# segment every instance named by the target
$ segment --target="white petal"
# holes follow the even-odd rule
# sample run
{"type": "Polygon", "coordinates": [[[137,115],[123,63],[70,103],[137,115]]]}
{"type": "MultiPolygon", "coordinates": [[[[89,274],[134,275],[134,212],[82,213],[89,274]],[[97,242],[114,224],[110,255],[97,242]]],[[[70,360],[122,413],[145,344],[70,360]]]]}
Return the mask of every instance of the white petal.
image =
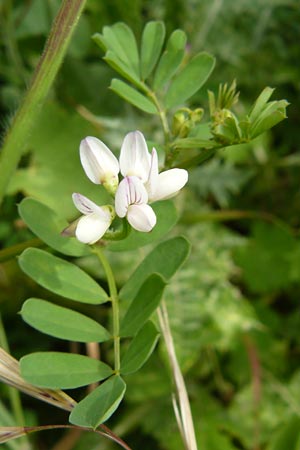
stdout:
{"type": "Polygon", "coordinates": [[[145,187],[140,179],[134,176],[126,177],[120,182],[117,190],[115,198],[115,209],[118,216],[122,218],[126,216],[129,205],[147,203],[148,201],[148,195],[145,187]]]}
{"type": "Polygon", "coordinates": [[[138,231],[145,232],[150,232],[156,224],[156,216],[153,210],[149,205],[145,204],[129,205],[127,216],[127,219],[131,226],[138,231]]]}
{"type": "Polygon", "coordinates": [[[120,166],[121,172],[124,177],[129,176],[136,176],[140,178],[143,182],[147,181],[150,168],[150,156],[145,139],[142,133],[138,131],[128,133],[125,137],[121,148],[120,157],[120,166]]]}
{"type": "Polygon", "coordinates": [[[84,215],[88,215],[92,213],[96,213],[100,216],[102,215],[103,219],[107,217],[107,212],[105,211],[100,207],[86,197],[78,193],[74,193],[73,192],[72,197],[74,204],[79,211],[84,215]]]}
{"type": "Polygon", "coordinates": [[[147,192],[148,192],[149,200],[153,197],[157,188],[158,178],[158,159],[157,152],[155,148],[153,148],[151,156],[151,162],[149,174],[147,182],[145,185],[147,192]]]}
{"type": "Polygon", "coordinates": [[[98,241],[104,234],[109,227],[111,222],[111,217],[109,213],[107,214],[107,218],[105,219],[97,213],[93,213],[86,216],[82,216],[79,221],[75,233],[77,239],[81,242],[88,244],[92,244],[98,241]]]}
{"type": "Polygon", "coordinates": [[[117,159],[114,155],[104,143],[95,137],[87,137],[81,141],[80,148],[80,157],[81,163],[86,174],[91,181],[96,184],[100,184],[108,178],[117,178],[119,171],[119,164],[117,159]]]}
{"type": "Polygon", "coordinates": [[[161,173],[158,176],[158,181],[156,190],[154,194],[149,200],[152,201],[156,201],[165,199],[170,198],[177,194],[178,191],[183,188],[183,186],[187,183],[188,179],[188,174],[187,170],[174,168],[161,173]]]}

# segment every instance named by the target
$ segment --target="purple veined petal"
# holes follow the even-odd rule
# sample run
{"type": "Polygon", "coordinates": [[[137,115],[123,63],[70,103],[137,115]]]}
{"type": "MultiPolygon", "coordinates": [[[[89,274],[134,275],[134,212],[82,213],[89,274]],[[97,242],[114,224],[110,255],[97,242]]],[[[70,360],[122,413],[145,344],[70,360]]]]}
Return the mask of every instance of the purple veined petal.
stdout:
{"type": "Polygon", "coordinates": [[[127,134],[124,139],[121,149],[119,161],[120,161],[120,166],[121,172],[124,177],[131,176],[135,176],[139,177],[144,184],[147,181],[149,173],[150,167],[150,156],[145,139],[142,133],[138,131],[134,131],[127,134]]]}
{"type": "Polygon", "coordinates": [[[188,172],[183,169],[174,168],[161,173],[158,176],[158,181],[156,190],[154,194],[151,199],[152,202],[155,201],[167,199],[172,197],[176,195],[180,189],[182,189],[188,180],[188,172]]]}
{"type": "Polygon", "coordinates": [[[78,193],[73,193],[72,196],[73,201],[75,206],[82,214],[87,215],[94,213],[96,213],[100,216],[101,216],[101,214],[104,219],[107,217],[107,212],[86,197],[78,193]]]}
{"type": "Polygon", "coordinates": [[[88,136],[80,142],[80,161],[87,176],[94,184],[100,184],[109,178],[117,178],[119,171],[119,164],[117,159],[105,144],[97,138],[88,136]]]}
{"type": "Polygon", "coordinates": [[[155,148],[152,149],[151,158],[151,162],[149,174],[147,182],[145,184],[146,189],[148,193],[149,201],[154,197],[157,188],[158,180],[158,176],[159,172],[158,167],[158,159],[157,152],[155,148]]]}
{"type": "Polygon", "coordinates": [[[142,204],[148,202],[148,195],[145,187],[142,182],[139,178],[134,176],[126,177],[120,182],[117,190],[115,198],[115,209],[118,216],[122,218],[126,216],[129,206],[133,204],[142,204]]]}
{"type": "Polygon", "coordinates": [[[87,244],[93,244],[99,240],[105,233],[109,227],[111,223],[111,216],[108,212],[106,218],[105,218],[97,213],[92,213],[91,215],[82,216],[79,220],[75,233],[77,239],[81,242],[87,244]]]}
{"type": "Polygon", "coordinates": [[[156,216],[152,208],[147,204],[134,204],[129,206],[127,214],[127,219],[131,226],[138,231],[143,232],[150,232],[156,224],[156,216]]]}

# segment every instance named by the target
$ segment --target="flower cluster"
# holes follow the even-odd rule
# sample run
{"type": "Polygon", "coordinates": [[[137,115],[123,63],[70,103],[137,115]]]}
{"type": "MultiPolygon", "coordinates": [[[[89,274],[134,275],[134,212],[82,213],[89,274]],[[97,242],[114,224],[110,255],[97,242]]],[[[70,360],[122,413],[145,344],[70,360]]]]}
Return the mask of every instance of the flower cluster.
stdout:
{"type": "Polygon", "coordinates": [[[78,240],[84,243],[92,244],[99,240],[107,231],[116,215],[121,218],[126,218],[131,226],[135,229],[142,232],[150,232],[156,224],[156,216],[149,203],[169,198],[175,195],[186,183],[188,179],[187,170],[175,168],[159,173],[157,152],[154,147],[150,155],[143,133],[136,131],[127,134],[122,144],[119,161],[104,143],[95,137],[87,137],[80,143],[80,160],[86,174],[91,181],[96,184],[102,184],[115,198],[115,208],[109,205],[101,207],[79,193],[73,193],[73,201],[76,207],[83,215],[76,223],[75,234],[78,240]],[[124,177],[119,183],[119,172],[124,177]]]}

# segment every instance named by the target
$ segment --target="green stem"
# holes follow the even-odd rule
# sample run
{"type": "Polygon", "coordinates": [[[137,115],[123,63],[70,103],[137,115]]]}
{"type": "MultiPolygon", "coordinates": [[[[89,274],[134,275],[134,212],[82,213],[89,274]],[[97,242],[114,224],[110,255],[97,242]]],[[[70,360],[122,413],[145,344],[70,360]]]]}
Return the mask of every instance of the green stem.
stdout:
{"type": "Polygon", "coordinates": [[[31,84],[15,117],[10,130],[6,136],[0,158],[0,203],[2,202],[6,189],[13,174],[18,164],[28,137],[34,125],[38,118],[38,115],[53,83],[66,52],[71,38],[87,0],[64,0],[60,9],[55,19],[43,53],[33,76],[31,84]]]}
{"type": "Polygon", "coordinates": [[[112,303],[113,321],[113,328],[114,350],[114,366],[115,372],[117,375],[120,371],[120,336],[119,313],[119,300],[118,293],[115,280],[112,269],[107,258],[104,253],[96,244],[93,248],[94,253],[97,255],[104,269],[106,275],[109,288],[110,299],[112,303]]]}
{"type": "Polygon", "coordinates": [[[168,148],[170,137],[170,131],[167,119],[166,112],[162,107],[160,104],[158,99],[155,93],[149,89],[147,92],[148,95],[152,100],[156,107],[161,121],[165,139],[165,143],[168,148]]]}

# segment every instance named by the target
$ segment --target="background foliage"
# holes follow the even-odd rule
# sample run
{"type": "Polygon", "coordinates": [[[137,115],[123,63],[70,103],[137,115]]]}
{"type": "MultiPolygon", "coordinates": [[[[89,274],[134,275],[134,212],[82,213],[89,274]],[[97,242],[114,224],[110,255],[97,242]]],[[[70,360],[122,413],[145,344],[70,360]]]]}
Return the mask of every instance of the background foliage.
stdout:
{"type": "MultiPolygon", "coordinates": [[[[108,89],[113,72],[100,58],[104,55],[89,37],[106,26],[122,20],[132,27],[138,38],[147,20],[165,20],[168,35],[176,28],[182,28],[188,35],[188,48],[191,54],[204,50],[216,55],[217,65],[205,88],[217,92],[219,82],[231,83],[234,78],[241,93],[238,113],[244,113],[265,86],[276,87],[275,98],[286,98],[291,104],[288,110],[289,119],[252,143],[221,150],[215,157],[192,171],[188,188],[177,200],[176,206],[181,217],[176,231],[185,235],[193,242],[192,254],[167,290],[167,299],[178,356],[187,381],[201,450],[297,450],[300,444],[300,350],[299,329],[300,243],[299,238],[300,210],[298,126],[299,108],[300,9],[297,0],[188,1],[90,0],[77,30],[58,78],[34,131],[28,141],[21,165],[11,181],[0,219],[0,238],[3,249],[33,237],[18,215],[16,204],[25,196],[30,195],[46,204],[69,221],[77,215],[70,199],[73,192],[78,190],[99,203],[99,191],[87,181],[80,166],[77,149],[80,139],[87,135],[96,135],[117,151],[126,132],[139,128],[149,140],[162,141],[162,134],[155,118],[139,112],[108,89]]],[[[31,0],[26,2],[9,0],[0,4],[1,33],[0,54],[0,99],[2,136],[7,128],[24,92],[41,52],[53,18],[60,4],[60,0],[31,0]]],[[[181,443],[173,416],[170,394],[171,389],[163,346],[159,346],[154,355],[141,372],[133,375],[125,403],[110,423],[134,448],[181,449],[181,443]]],[[[12,258],[0,264],[0,307],[12,354],[18,358],[31,351],[52,350],[70,351],[68,345],[54,338],[49,338],[28,327],[17,313],[26,297],[40,297],[57,302],[56,297],[37,285],[20,271],[16,259],[12,258]]],[[[26,424],[66,421],[65,415],[24,396],[26,424]]],[[[120,287],[128,277],[128,266],[134,268],[150,248],[146,247],[140,250],[108,255],[116,268],[120,287]]],[[[93,436],[85,435],[74,440],[73,449],[110,449],[114,445],[93,436]]],[[[15,424],[10,412],[7,390],[1,385],[0,415],[1,425],[15,424]]],[[[104,323],[110,320],[105,310],[82,304],[77,306],[79,311],[104,323]]],[[[35,437],[33,448],[52,448],[62,438],[58,433],[35,437]]],[[[92,256],[80,259],[80,265],[101,280],[101,269],[92,256]]],[[[203,89],[191,99],[190,107],[203,105],[207,111],[207,89],[203,89]]],[[[10,448],[20,448],[17,440],[10,448]]]]}

